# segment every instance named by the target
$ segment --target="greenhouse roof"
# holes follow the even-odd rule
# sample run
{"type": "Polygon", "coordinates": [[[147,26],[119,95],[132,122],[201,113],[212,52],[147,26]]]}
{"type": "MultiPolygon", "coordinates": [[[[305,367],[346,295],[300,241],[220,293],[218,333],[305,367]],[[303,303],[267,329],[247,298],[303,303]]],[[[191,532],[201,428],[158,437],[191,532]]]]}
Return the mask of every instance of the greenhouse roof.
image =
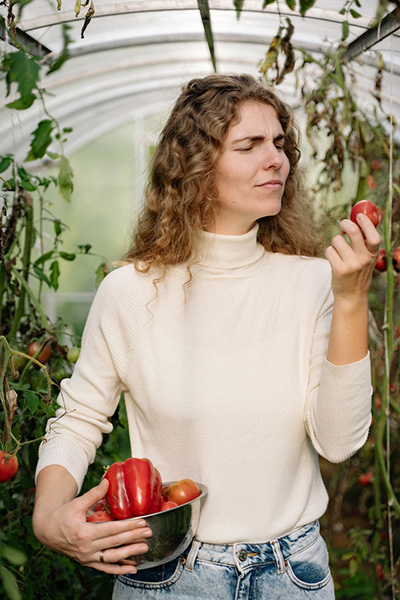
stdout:
{"type": "MultiPolygon", "coordinates": [[[[217,72],[249,72],[259,77],[259,67],[280,25],[286,26],[288,17],[294,28],[292,43],[295,48],[303,48],[316,58],[337,48],[342,37],[343,22],[348,22],[347,59],[355,64],[357,98],[366,111],[375,106],[374,91],[379,52],[383,60],[381,99],[383,112],[392,114],[400,123],[400,7],[389,3],[386,11],[376,23],[378,2],[369,0],[351,4],[357,12],[340,12],[345,3],[341,0],[317,0],[303,18],[298,10],[291,10],[284,2],[268,4],[263,10],[263,0],[245,0],[239,18],[233,0],[148,0],[116,1],[94,0],[94,14],[81,37],[81,32],[91,6],[83,6],[76,17],[73,0],[63,0],[59,11],[54,0],[34,0],[25,6],[17,24],[18,41],[50,63],[63,49],[64,24],[69,26],[67,32],[72,41],[69,47],[70,57],[64,66],[46,79],[44,86],[48,94],[47,107],[63,125],[74,129],[69,138],[70,149],[75,149],[126,121],[165,110],[175,98],[182,83],[190,78],[213,72],[211,48],[214,52],[217,72]],[[206,38],[206,31],[213,37],[206,38]]],[[[0,107],[0,152],[19,151],[38,118],[39,105],[18,113],[18,120],[5,105],[9,100],[3,79],[2,103],[0,107]],[[22,136],[14,136],[16,128],[22,136]]],[[[277,88],[294,109],[298,104],[298,87],[292,71],[277,88]]],[[[3,45],[13,49],[2,26],[3,45]]],[[[0,13],[6,18],[7,6],[0,6],[0,13]]],[[[308,77],[312,80],[313,66],[309,65],[308,77]]]]}

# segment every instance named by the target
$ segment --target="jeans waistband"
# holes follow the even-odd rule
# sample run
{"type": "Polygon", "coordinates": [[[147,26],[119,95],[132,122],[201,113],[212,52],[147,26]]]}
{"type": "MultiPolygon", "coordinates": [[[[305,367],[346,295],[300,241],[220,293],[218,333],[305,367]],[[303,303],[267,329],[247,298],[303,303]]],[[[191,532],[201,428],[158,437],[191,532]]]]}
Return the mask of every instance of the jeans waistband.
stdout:
{"type": "Polygon", "coordinates": [[[224,564],[237,567],[241,570],[249,566],[272,563],[276,564],[280,573],[285,570],[285,560],[301,551],[314,542],[320,532],[319,521],[315,521],[296,530],[285,536],[262,543],[249,543],[239,542],[227,545],[219,545],[209,544],[194,540],[189,548],[187,556],[187,568],[192,571],[195,560],[224,564]]]}

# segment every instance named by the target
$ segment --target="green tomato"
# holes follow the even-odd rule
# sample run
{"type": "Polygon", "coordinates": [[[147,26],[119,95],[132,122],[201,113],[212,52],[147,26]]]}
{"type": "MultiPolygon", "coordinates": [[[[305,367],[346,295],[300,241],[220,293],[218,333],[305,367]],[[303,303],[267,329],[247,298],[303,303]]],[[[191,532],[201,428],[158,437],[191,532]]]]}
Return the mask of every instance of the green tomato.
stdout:
{"type": "Polygon", "coordinates": [[[81,348],[74,346],[70,348],[69,349],[67,353],[67,360],[72,363],[76,363],[79,357],[80,353],[80,349],[81,348]]]}

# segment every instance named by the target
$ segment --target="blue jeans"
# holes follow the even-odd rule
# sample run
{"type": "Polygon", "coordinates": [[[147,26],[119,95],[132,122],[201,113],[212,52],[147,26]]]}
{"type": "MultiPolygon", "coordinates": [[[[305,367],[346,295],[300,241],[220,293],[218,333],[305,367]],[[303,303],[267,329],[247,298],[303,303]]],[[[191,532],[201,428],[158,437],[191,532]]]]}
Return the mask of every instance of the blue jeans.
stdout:
{"type": "Polygon", "coordinates": [[[114,585],[113,600],[132,600],[137,599],[166,600],[166,598],[184,600],[260,600],[334,600],[334,586],[329,567],[329,559],[326,545],[320,534],[318,520],[282,538],[261,544],[239,543],[224,546],[201,543],[195,540],[182,556],[162,566],[138,571],[135,575],[121,576],[117,577],[114,585]]]}

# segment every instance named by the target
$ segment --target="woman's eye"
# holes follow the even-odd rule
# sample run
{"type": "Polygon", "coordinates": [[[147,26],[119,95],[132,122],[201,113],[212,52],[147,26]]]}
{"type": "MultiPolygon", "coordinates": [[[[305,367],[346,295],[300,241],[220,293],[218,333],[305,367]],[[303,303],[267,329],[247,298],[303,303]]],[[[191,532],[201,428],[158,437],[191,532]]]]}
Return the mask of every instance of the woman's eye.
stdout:
{"type": "Polygon", "coordinates": [[[241,152],[249,152],[252,148],[252,146],[249,147],[244,148],[240,148],[239,151],[241,152]]]}

